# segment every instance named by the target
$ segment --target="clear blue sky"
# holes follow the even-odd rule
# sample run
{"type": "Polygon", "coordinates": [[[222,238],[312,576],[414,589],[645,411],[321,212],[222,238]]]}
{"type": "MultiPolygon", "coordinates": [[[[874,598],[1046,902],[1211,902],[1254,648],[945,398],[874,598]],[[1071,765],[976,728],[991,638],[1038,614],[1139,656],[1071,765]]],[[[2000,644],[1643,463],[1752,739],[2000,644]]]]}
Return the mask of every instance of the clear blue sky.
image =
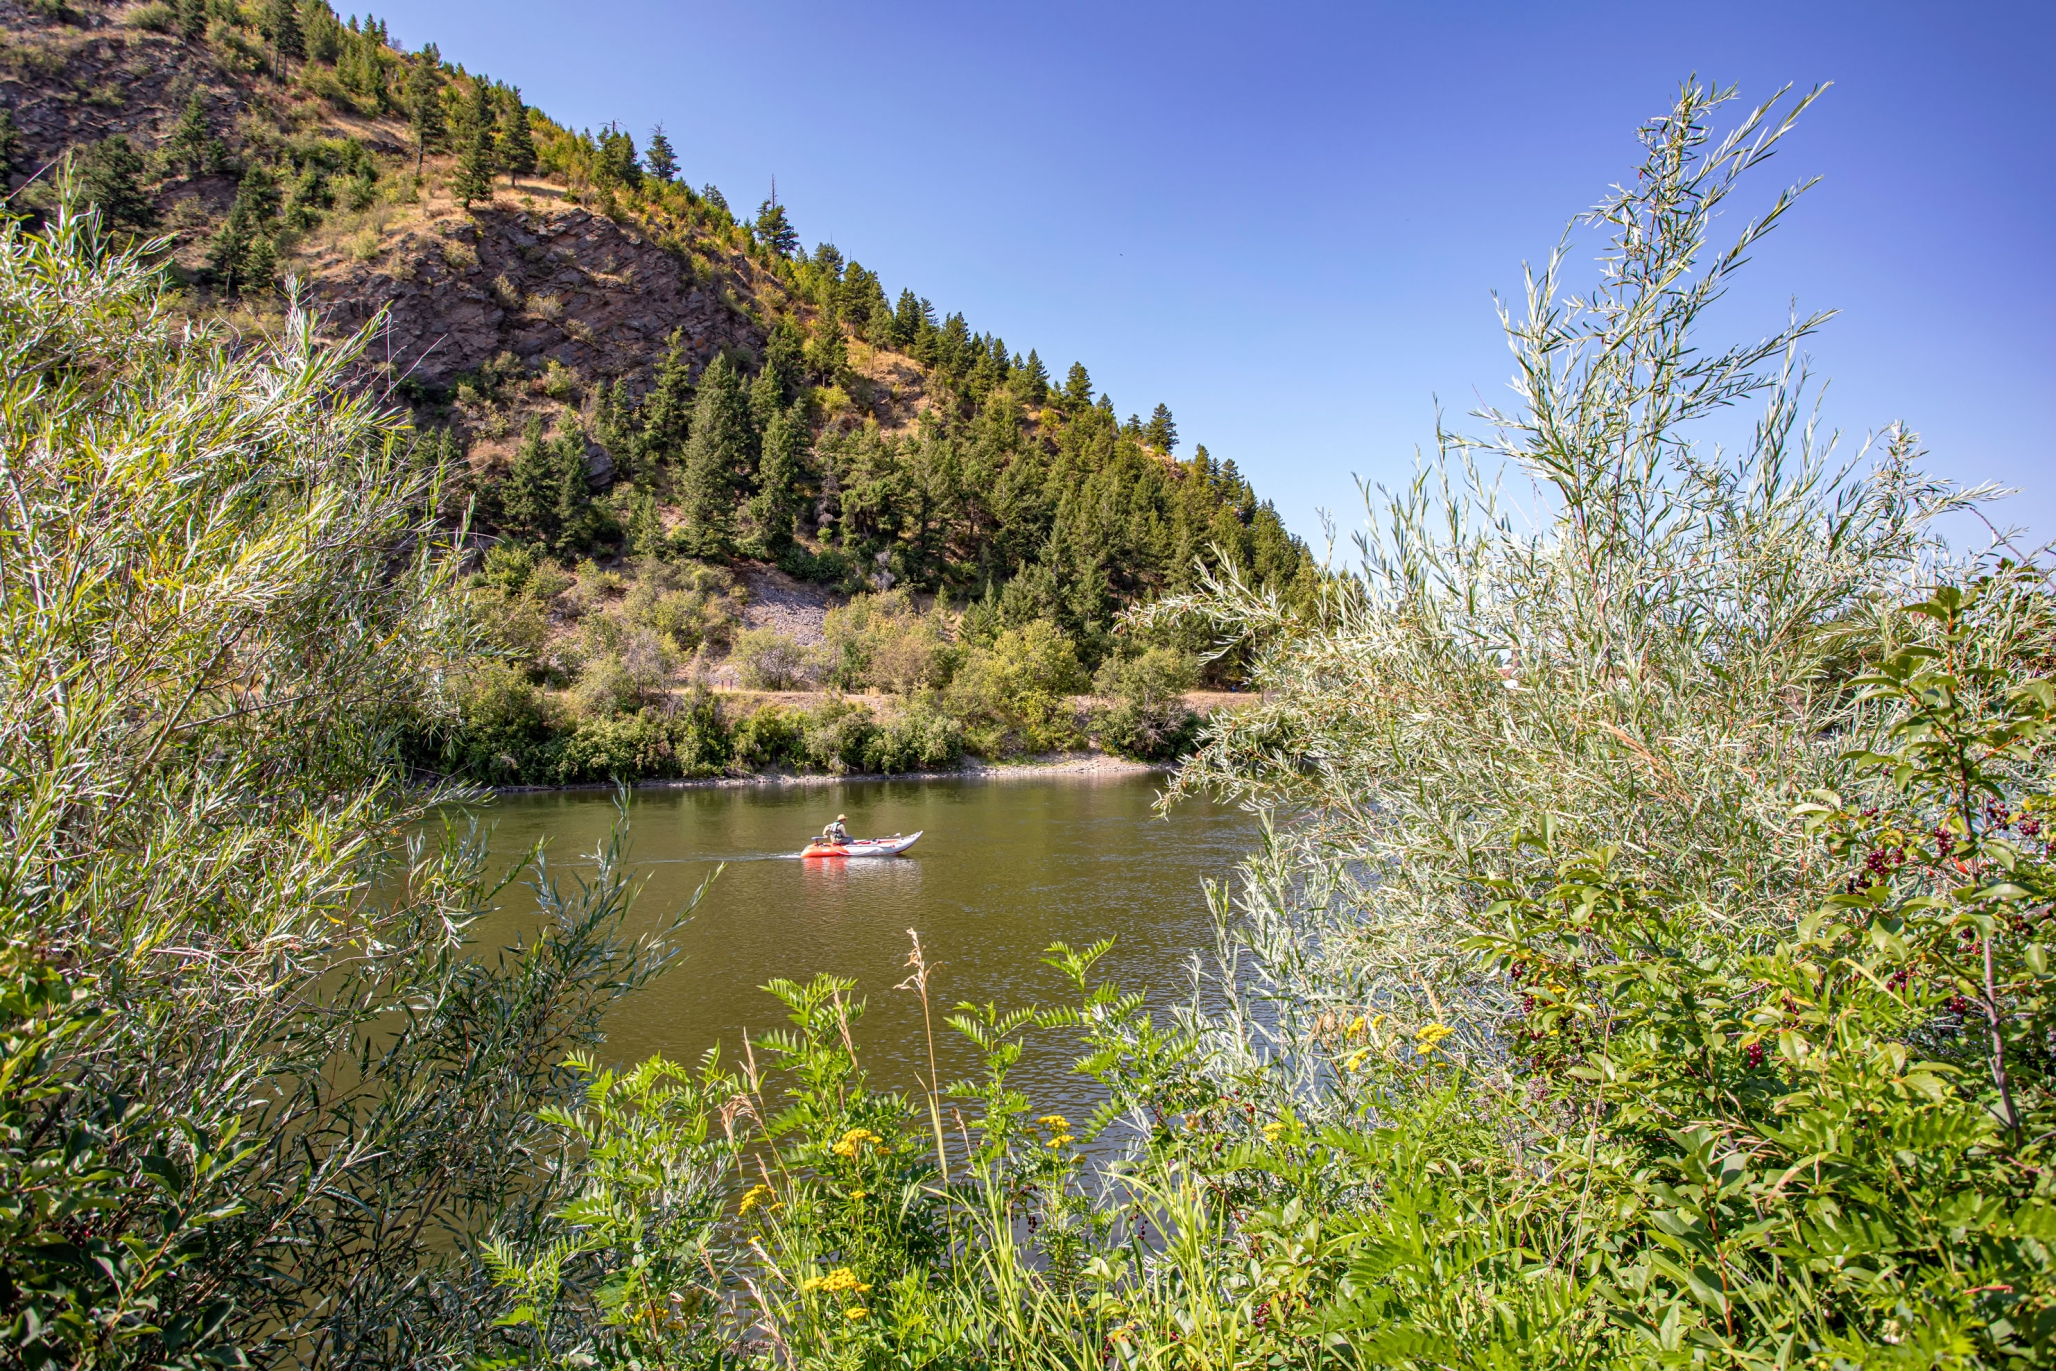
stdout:
{"type": "Polygon", "coordinates": [[[2022,487],[1997,516],[2056,537],[2055,336],[2056,162],[2048,83],[2056,5],[1843,3],[1270,5],[878,3],[403,0],[377,10],[408,47],[434,39],[448,58],[521,86],[527,100],[575,127],[617,120],[639,137],[662,120],[693,183],[715,182],[744,214],[776,183],[807,245],[826,239],[883,276],[1061,369],[1082,359],[1123,415],[1168,402],[1185,441],[1234,459],[1300,534],[1317,540],[1321,506],[1352,527],[1361,515],[1351,476],[1394,479],[1431,438],[1434,397],[1453,413],[1504,396],[1509,367],[1489,293],[1518,294],[1521,263],[1543,257],[1566,221],[1635,165],[1632,129],[1694,71],[1761,99],[1783,83],[1835,82],[1760,183],[1822,175],[1793,222],[1760,251],[1725,317],[1754,337],[1776,325],[1789,302],[1843,311],[1812,347],[1818,370],[1832,379],[1827,416],[1852,439],[1897,418],[1921,430],[1937,472],[2022,487]]]}

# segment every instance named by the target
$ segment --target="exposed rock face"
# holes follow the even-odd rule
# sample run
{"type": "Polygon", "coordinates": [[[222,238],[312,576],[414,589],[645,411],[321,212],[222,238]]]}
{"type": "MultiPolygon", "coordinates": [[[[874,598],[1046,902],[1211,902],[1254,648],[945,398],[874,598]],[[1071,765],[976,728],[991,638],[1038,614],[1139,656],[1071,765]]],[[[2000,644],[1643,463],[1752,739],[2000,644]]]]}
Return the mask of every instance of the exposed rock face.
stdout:
{"type": "Polygon", "coordinates": [[[389,310],[388,346],[394,370],[438,388],[509,353],[534,374],[553,361],[588,380],[629,375],[652,366],[676,331],[697,368],[725,347],[760,348],[764,333],[746,315],[724,303],[720,284],[702,279],[680,254],[656,245],[632,229],[578,207],[480,209],[410,224],[378,240],[375,255],[358,261],[338,246],[311,260],[310,296],[334,330],[348,331],[368,323],[382,307],[389,310]]]}
{"type": "Polygon", "coordinates": [[[13,40],[0,67],[0,102],[9,110],[21,134],[25,171],[33,171],[69,147],[123,132],[146,150],[161,140],[177,122],[188,94],[197,86],[225,124],[246,105],[212,68],[212,63],[184,50],[185,45],[162,35],[114,27],[103,13],[76,11],[72,24],[46,18],[11,0],[0,0],[0,28],[13,40]]]}

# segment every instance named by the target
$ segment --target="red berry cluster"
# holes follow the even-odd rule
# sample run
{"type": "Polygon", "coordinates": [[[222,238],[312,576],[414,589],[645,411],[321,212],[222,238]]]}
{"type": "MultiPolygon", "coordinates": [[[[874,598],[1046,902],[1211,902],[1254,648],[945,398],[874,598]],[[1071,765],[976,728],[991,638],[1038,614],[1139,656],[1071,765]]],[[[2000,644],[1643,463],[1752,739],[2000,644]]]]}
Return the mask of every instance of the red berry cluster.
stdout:
{"type": "Polygon", "coordinates": [[[1759,1068],[1763,1065],[1766,1055],[1765,1047],[1761,1041],[1750,1042],[1745,1051],[1745,1058],[1748,1068],[1753,1070],[1759,1068]]]}

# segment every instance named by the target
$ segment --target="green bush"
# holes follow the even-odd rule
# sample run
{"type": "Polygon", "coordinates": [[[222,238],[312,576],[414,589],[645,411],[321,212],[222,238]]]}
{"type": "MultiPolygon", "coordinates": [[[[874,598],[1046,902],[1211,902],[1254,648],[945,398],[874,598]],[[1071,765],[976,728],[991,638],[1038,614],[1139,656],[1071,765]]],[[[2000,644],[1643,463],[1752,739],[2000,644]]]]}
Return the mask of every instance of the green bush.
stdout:
{"type": "Polygon", "coordinates": [[[733,763],[742,772],[755,772],[781,766],[804,767],[806,760],[804,716],[801,712],[776,705],[764,705],[736,724],[733,736],[733,763]]]}
{"type": "Polygon", "coordinates": [[[830,700],[803,715],[803,756],[808,766],[830,774],[841,774],[865,769],[866,750],[876,730],[876,720],[868,707],[846,700],[830,700]]]}
{"type": "Polygon", "coordinates": [[[741,682],[746,688],[761,690],[791,690],[803,687],[807,681],[809,663],[805,649],[788,636],[767,627],[744,631],[736,637],[730,654],[737,667],[741,682]]]}
{"type": "Polygon", "coordinates": [[[648,630],[636,630],[620,636],[619,651],[603,651],[585,661],[578,678],[570,693],[575,713],[582,718],[603,719],[663,705],[669,694],[675,666],[664,643],[648,630]]]}
{"type": "Polygon", "coordinates": [[[888,774],[938,770],[956,766],[964,752],[963,726],[941,709],[932,694],[923,693],[881,724],[863,746],[863,764],[866,770],[888,774]]]}
{"type": "Polygon", "coordinates": [[[1087,685],[1074,645],[1052,622],[1037,619],[1017,629],[1001,632],[990,649],[973,648],[966,652],[944,697],[948,710],[964,722],[967,746],[983,756],[1003,756],[1022,751],[1039,752],[1081,747],[1085,740],[1067,696],[1087,685]]]}
{"type": "Polygon", "coordinates": [[[648,706],[631,715],[583,718],[554,744],[556,780],[560,783],[702,778],[721,775],[732,757],[732,742],[711,692],[699,690],[669,712],[648,706]]]}
{"type": "MultiPolygon", "coordinates": [[[[374,335],[360,331],[329,347],[312,319],[240,337],[180,307],[162,263],[98,234],[94,221],[64,209],[32,234],[19,219],[0,223],[0,439],[13,499],[1,510],[0,813],[0,1330],[8,1366],[173,1367],[454,1361],[486,1348],[501,1305],[471,1252],[557,1208],[562,1183],[538,1165],[538,1111],[567,1102],[566,1054],[595,1042],[606,1008],[664,965],[664,942],[621,938],[626,889],[617,847],[568,895],[540,875],[540,917],[503,954],[470,938],[501,888],[467,824],[436,822],[453,794],[405,763],[407,740],[446,735],[483,642],[460,597],[463,551],[437,513],[447,451],[417,439],[364,378],[374,335]]],[[[480,689],[516,734],[529,707],[517,675],[480,689]]]]}
{"type": "Polygon", "coordinates": [[[518,666],[506,663],[488,663],[477,669],[457,691],[457,722],[443,760],[448,769],[469,778],[492,784],[546,784],[552,779],[555,768],[552,741],[563,726],[561,714],[518,666]]]}
{"type": "Polygon", "coordinates": [[[937,614],[920,615],[905,589],[877,594],[860,594],[844,605],[828,611],[824,621],[829,680],[843,689],[858,690],[874,687],[901,695],[946,684],[956,659],[946,624],[937,614]]]}
{"type": "Polygon", "coordinates": [[[1170,647],[1152,647],[1131,658],[1109,657],[1095,677],[1095,690],[1113,701],[1099,713],[1095,725],[1101,744],[1111,750],[1142,761],[1167,761],[1191,752],[1198,738],[1202,722],[1184,702],[1184,692],[1192,689],[1198,678],[1197,665],[1188,654],[1170,647]]]}

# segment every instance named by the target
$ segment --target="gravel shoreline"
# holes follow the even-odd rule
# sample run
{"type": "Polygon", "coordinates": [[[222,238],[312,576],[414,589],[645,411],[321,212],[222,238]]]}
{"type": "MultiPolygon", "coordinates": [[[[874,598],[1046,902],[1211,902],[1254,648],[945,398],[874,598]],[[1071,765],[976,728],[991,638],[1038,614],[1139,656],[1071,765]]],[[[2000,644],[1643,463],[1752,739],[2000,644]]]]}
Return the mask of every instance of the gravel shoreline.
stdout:
{"type": "MultiPolygon", "coordinates": [[[[855,781],[885,781],[963,779],[1029,779],[1053,776],[1090,777],[1118,777],[1171,772],[1171,766],[1133,761],[1102,752],[1053,754],[1000,763],[971,760],[952,770],[898,773],[890,776],[873,773],[855,773],[842,775],[769,773],[738,777],[652,779],[630,783],[629,789],[642,790],[826,785],[855,781]]],[[[488,788],[487,794],[504,795],[576,791],[608,791],[618,788],[612,783],[598,782],[551,786],[508,786],[488,788]]]]}

